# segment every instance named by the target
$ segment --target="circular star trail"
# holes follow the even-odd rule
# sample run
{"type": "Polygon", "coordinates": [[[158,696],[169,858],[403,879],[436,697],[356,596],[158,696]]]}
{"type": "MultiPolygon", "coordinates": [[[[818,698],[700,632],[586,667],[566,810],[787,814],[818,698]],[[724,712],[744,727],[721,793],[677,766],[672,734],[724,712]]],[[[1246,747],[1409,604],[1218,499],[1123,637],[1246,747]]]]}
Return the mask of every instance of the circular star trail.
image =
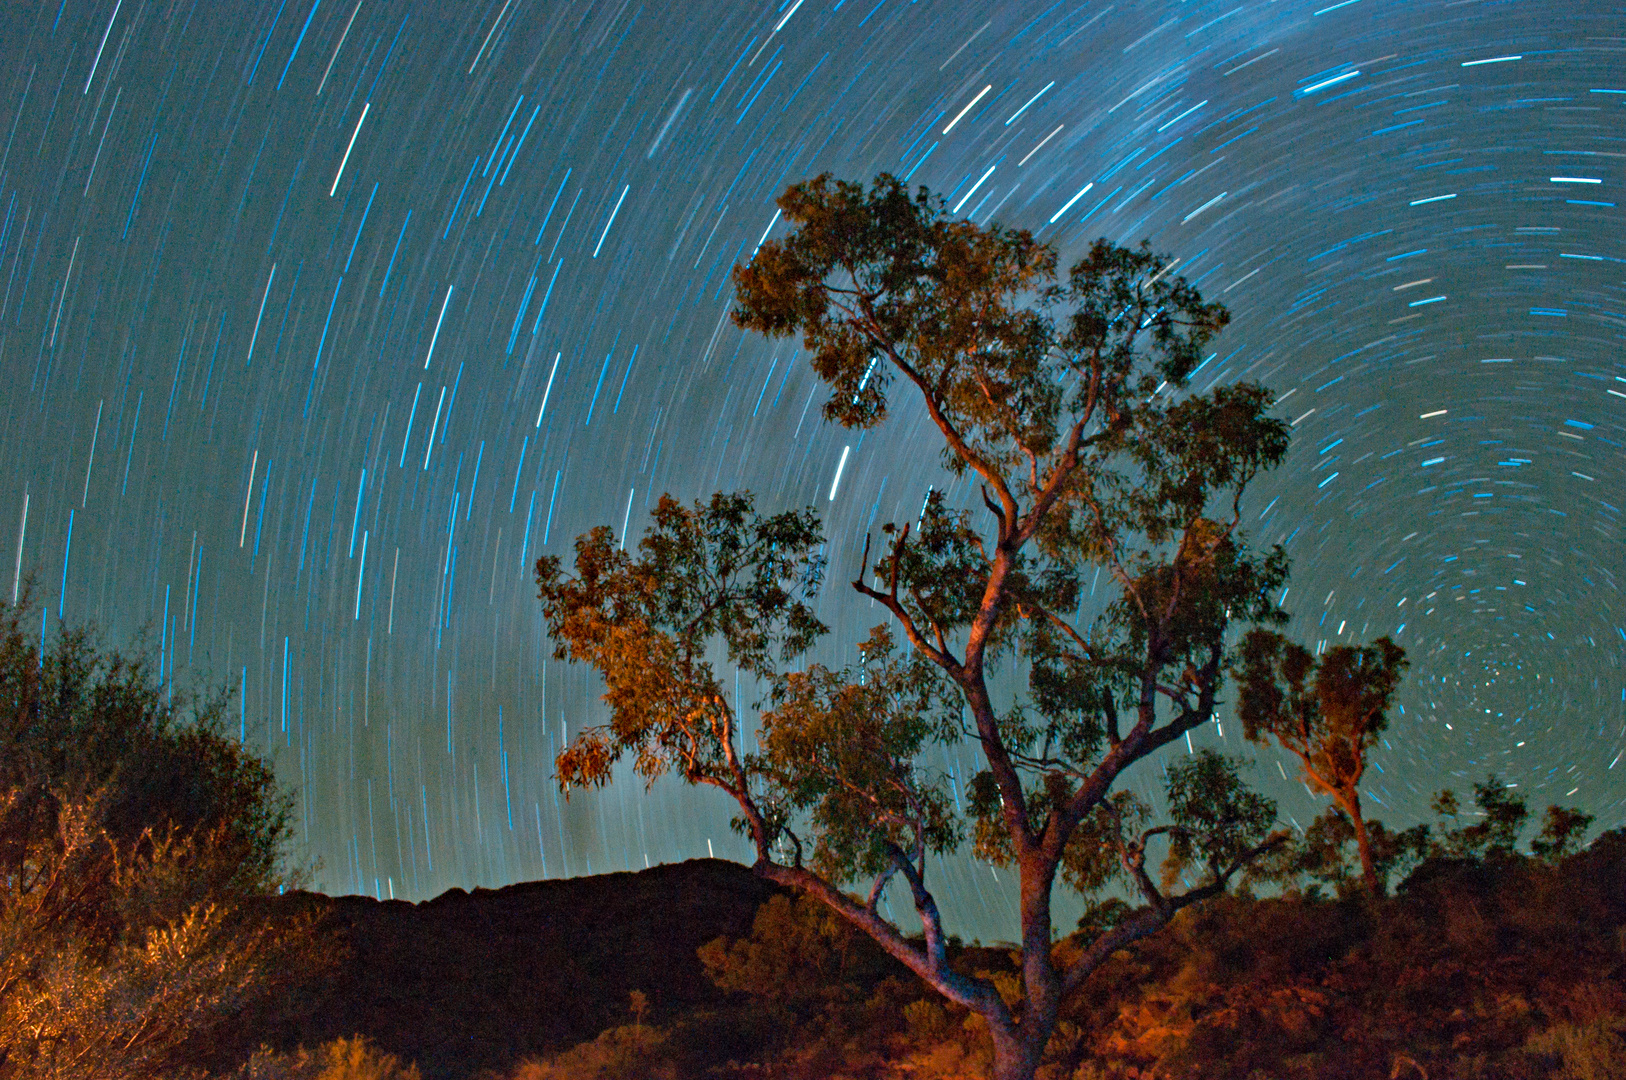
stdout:
{"type": "MultiPolygon", "coordinates": [[[[171,682],[228,684],[236,732],[297,786],[301,850],[325,890],[406,897],[707,855],[745,857],[720,796],[630,782],[563,802],[549,779],[560,741],[604,717],[593,679],[550,658],[529,567],[598,523],[637,534],[656,498],[749,487],[769,509],[815,504],[825,514],[837,582],[857,565],[865,532],[912,515],[939,473],[927,421],[905,407],[891,426],[862,436],[824,425],[817,384],[795,345],[745,335],[728,321],[732,268],[785,229],[772,202],[787,184],[823,172],[863,181],[885,170],[943,195],[956,215],[1028,229],[1070,261],[1096,237],[1152,244],[1235,317],[1192,386],[1255,378],[1274,388],[1295,436],[1288,462],[1248,494],[1249,535],[1291,553],[1290,633],[1314,648],[1393,635],[1413,662],[1368,794],[1397,826],[1425,817],[1430,794],[1497,774],[1532,800],[1578,806],[1619,827],[1626,784],[1625,614],[1619,590],[1626,406],[1626,94],[1621,9],[1606,3],[1203,2],[791,0],[782,3],[486,0],[466,5],[340,0],[213,3],[47,0],[0,14],[0,503],[13,595],[30,594],[41,633],[93,621],[117,644],[144,637],[171,682]]],[[[952,922],[966,935],[1009,936],[1009,881],[959,859],[943,866],[952,922]]],[[[822,658],[841,661],[878,614],[832,585],[819,610],[835,630],[822,658]]],[[[1319,807],[1264,751],[1255,778],[1300,823],[1319,807]]],[[[1243,748],[1222,718],[1200,741],[1243,748]]]]}

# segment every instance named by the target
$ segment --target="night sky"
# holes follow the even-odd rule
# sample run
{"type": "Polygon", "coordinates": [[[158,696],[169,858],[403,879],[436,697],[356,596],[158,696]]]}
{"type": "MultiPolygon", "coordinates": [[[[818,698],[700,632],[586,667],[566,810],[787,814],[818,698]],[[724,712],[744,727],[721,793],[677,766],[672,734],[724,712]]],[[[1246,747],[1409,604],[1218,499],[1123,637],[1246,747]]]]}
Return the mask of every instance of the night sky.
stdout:
{"type": "MultiPolygon", "coordinates": [[[[915,1],[491,0],[410,4],[380,0],[11,0],[0,16],[0,556],[46,625],[96,623],[116,645],[144,639],[175,686],[231,685],[231,727],[297,786],[301,850],[325,890],[407,898],[707,855],[748,858],[723,795],[628,782],[564,803],[550,779],[559,740],[605,718],[595,677],[550,659],[530,566],[598,523],[640,532],[654,499],[749,487],[769,511],[816,504],[826,516],[833,570],[818,611],[835,631],[816,658],[841,663],[881,612],[849,594],[866,529],[913,516],[937,471],[935,432],[912,406],[867,436],[824,425],[815,380],[796,344],[747,336],[729,322],[730,268],[784,230],[772,201],[790,183],[825,171],[860,181],[886,170],[943,194],[956,215],[1031,229],[1070,262],[1095,238],[1152,243],[1235,318],[1192,386],[1260,379],[1279,393],[1295,439],[1287,463],[1248,495],[1251,538],[1289,548],[1291,632],[1309,646],[1395,637],[1414,665],[1366,795],[1390,825],[1419,821],[1433,791],[1499,773],[1534,805],[1575,804],[1618,828],[1626,801],[1622,528],[1626,310],[1626,9],[1608,2],[915,1]]],[[[953,859],[937,870],[953,930],[1011,935],[1009,877],[953,859]]],[[[1252,776],[1302,825],[1319,807],[1266,750],[1252,776]]],[[[1243,749],[1224,715],[1196,741],[1243,749]]],[[[1136,772],[1141,790],[1157,789],[1155,762],[1136,772]]],[[[962,784],[970,749],[947,761],[962,784]]]]}

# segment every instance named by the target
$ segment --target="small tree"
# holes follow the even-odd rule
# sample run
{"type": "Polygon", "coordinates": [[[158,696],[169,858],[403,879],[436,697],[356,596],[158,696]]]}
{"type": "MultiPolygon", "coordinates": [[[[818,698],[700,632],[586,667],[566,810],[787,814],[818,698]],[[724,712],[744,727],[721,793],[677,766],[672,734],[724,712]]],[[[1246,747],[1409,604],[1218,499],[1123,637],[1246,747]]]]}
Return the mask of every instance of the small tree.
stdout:
{"type": "Polygon", "coordinates": [[[649,780],[670,771],[731,795],[763,876],[818,898],[949,998],[986,1019],[1001,1080],[1032,1077],[1045,1052],[1062,1003],[1114,952],[1166,925],[1179,909],[1213,895],[1266,846],[1275,808],[1243,787],[1233,762],[1208,754],[1169,768],[1170,820],[1151,826],[1148,808],[1113,787],[1124,772],[1214,718],[1232,621],[1280,622],[1272,596],[1287,574],[1282,550],[1252,554],[1239,527],[1241,495],[1258,473],[1283,459],[1289,426],[1266,415],[1273,395],[1254,383],[1188,393],[1186,382],[1227,317],[1151,252],[1100,242],[1059,282],[1054,251],[1025,232],[949,219],[942,202],[884,175],[869,189],[823,177],[790,188],[777,202],[794,231],[735,270],[738,324],[776,337],[799,333],[828,392],[824,416],[847,427],[871,428],[888,418],[893,388],[904,388],[940,432],[943,465],[980,492],[986,532],[940,491],[929,493],[918,521],[889,526],[876,563],[867,547],[855,591],[888,611],[906,648],[885,628],[871,635],[852,668],[784,670],[824,632],[807,603],[822,576],[822,535],[812,511],[758,516],[748,495],[719,495],[690,509],[664,497],[634,555],[602,527],[577,540],[574,576],[549,556],[536,569],[555,655],[593,663],[606,680],[610,724],[583,732],[557,759],[562,787],[602,784],[625,753],[649,780]],[[951,969],[939,905],[927,882],[930,854],[954,850],[970,830],[983,856],[1018,868],[1021,978],[1010,1003],[991,980],[951,969]],[[1084,942],[1055,943],[1051,898],[1057,874],[1088,893],[1122,880],[1143,903],[1084,942]],[[721,656],[773,689],[755,753],[742,749],[742,725],[712,664],[721,656]],[[969,824],[957,809],[952,778],[931,766],[929,753],[969,741],[985,765],[969,785],[969,824]],[[925,931],[911,939],[880,912],[882,893],[901,877],[925,931]],[[1094,573],[1105,571],[1116,599],[1093,622],[1084,610],[1094,573]],[[1169,854],[1161,882],[1147,868],[1152,849],[1169,854]],[[867,895],[848,895],[841,884],[868,881],[867,895]]]}
{"type": "Polygon", "coordinates": [[[1544,813],[1540,834],[1530,842],[1532,854],[1538,858],[1556,863],[1578,849],[1585,834],[1595,820],[1595,816],[1571,808],[1549,805],[1544,813]]]}
{"type": "MultiPolygon", "coordinates": [[[[1530,815],[1527,801],[1493,772],[1483,782],[1473,784],[1476,822],[1442,830],[1438,837],[1429,837],[1429,854],[1436,857],[1482,860],[1510,859],[1517,854],[1517,844],[1530,815]]],[[[1539,833],[1530,843],[1531,855],[1544,861],[1557,862],[1578,848],[1595,818],[1574,808],[1565,808],[1554,804],[1546,808],[1539,833]]],[[[1464,816],[1456,792],[1448,789],[1436,793],[1431,808],[1439,815],[1454,822],[1464,816]]]]}
{"type": "Polygon", "coordinates": [[[1381,893],[1384,886],[1358,792],[1368,754],[1388,725],[1388,709],[1407,663],[1404,650],[1386,636],[1365,647],[1337,646],[1317,660],[1307,650],[1272,631],[1256,630],[1246,634],[1235,673],[1239,686],[1238,710],[1247,740],[1258,743],[1273,741],[1299,759],[1302,778],[1312,788],[1331,797],[1352,828],[1365,884],[1372,896],[1381,893]]]}
{"type": "MultiPolygon", "coordinates": [[[[1480,860],[1510,858],[1516,854],[1517,843],[1529,816],[1527,801],[1515,792],[1494,773],[1489,773],[1484,781],[1473,785],[1474,802],[1480,821],[1443,831],[1435,852],[1446,857],[1480,860]]],[[[1462,816],[1458,798],[1454,790],[1447,789],[1437,793],[1430,806],[1440,817],[1455,820],[1462,816]]]]}

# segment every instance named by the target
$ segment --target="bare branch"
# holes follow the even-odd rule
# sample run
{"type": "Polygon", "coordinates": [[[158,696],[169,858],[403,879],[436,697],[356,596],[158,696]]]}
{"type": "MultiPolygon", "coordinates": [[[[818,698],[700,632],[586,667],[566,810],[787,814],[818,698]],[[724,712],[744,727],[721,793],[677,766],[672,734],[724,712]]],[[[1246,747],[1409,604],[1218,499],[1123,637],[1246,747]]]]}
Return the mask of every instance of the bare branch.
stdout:
{"type": "MultiPolygon", "coordinates": [[[[939,936],[934,942],[929,933],[925,949],[908,939],[879,915],[816,875],[803,869],[784,867],[760,860],[754,868],[759,875],[779,884],[806,892],[816,897],[850,923],[870,936],[886,951],[957,1004],[972,1009],[989,1019],[990,1024],[1007,1028],[1014,1022],[1011,1013],[989,980],[961,974],[948,966],[945,941],[939,936]]],[[[908,877],[907,862],[897,869],[908,877]]],[[[927,907],[935,918],[935,902],[927,907]]]]}
{"type": "Polygon", "coordinates": [[[994,515],[998,524],[998,534],[1001,540],[1004,540],[1007,518],[1003,508],[989,497],[986,484],[978,486],[985,507],[994,515]]]}
{"type": "Polygon", "coordinates": [[[963,665],[945,648],[936,647],[922,636],[915,622],[903,604],[894,595],[871,588],[861,580],[854,580],[851,584],[855,591],[883,605],[898,620],[911,644],[924,655],[957,679],[963,665]]]}
{"type": "Polygon", "coordinates": [[[943,410],[937,394],[923,375],[919,372],[898,353],[891,342],[883,339],[870,324],[864,328],[871,336],[872,341],[888,358],[920,391],[929,415],[957,455],[975,470],[995,491],[1004,507],[1007,517],[1014,519],[1017,514],[1017,504],[1001,472],[975,452],[943,410]]]}
{"type": "Polygon", "coordinates": [[[1062,994],[1070,994],[1079,986],[1114,953],[1155,932],[1167,924],[1179,910],[1217,895],[1227,889],[1230,878],[1255,859],[1285,842],[1287,833],[1277,831],[1261,843],[1243,852],[1210,881],[1177,896],[1165,897],[1155,888],[1141,866],[1136,877],[1156,900],[1111,930],[1099,936],[1062,975],[1062,994]]]}
{"type": "Polygon", "coordinates": [[[1080,651],[1093,661],[1098,663],[1102,661],[1100,654],[1094,648],[1072,625],[1042,606],[1030,602],[1027,606],[1045,616],[1048,622],[1055,628],[1064,633],[1080,651]]]}

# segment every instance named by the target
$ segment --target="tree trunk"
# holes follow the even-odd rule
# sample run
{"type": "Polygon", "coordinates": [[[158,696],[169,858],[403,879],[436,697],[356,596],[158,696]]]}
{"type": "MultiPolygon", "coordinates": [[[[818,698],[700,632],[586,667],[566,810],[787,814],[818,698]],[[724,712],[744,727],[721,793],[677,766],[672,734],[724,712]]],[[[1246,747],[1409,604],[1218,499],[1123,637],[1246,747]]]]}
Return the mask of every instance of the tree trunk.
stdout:
{"type": "Polygon", "coordinates": [[[1376,870],[1372,854],[1370,839],[1361,809],[1358,795],[1353,794],[1344,809],[1349,813],[1355,834],[1364,881],[1370,894],[1375,898],[1382,892],[1382,883],[1376,870]]]}
{"type": "Polygon", "coordinates": [[[1031,1033],[1023,1029],[1007,1032],[991,1028],[994,1052],[993,1073],[994,1080],[1033,1080],[1048,1040],[1036,1040],[1031,1037],[1031,1033]]]}

